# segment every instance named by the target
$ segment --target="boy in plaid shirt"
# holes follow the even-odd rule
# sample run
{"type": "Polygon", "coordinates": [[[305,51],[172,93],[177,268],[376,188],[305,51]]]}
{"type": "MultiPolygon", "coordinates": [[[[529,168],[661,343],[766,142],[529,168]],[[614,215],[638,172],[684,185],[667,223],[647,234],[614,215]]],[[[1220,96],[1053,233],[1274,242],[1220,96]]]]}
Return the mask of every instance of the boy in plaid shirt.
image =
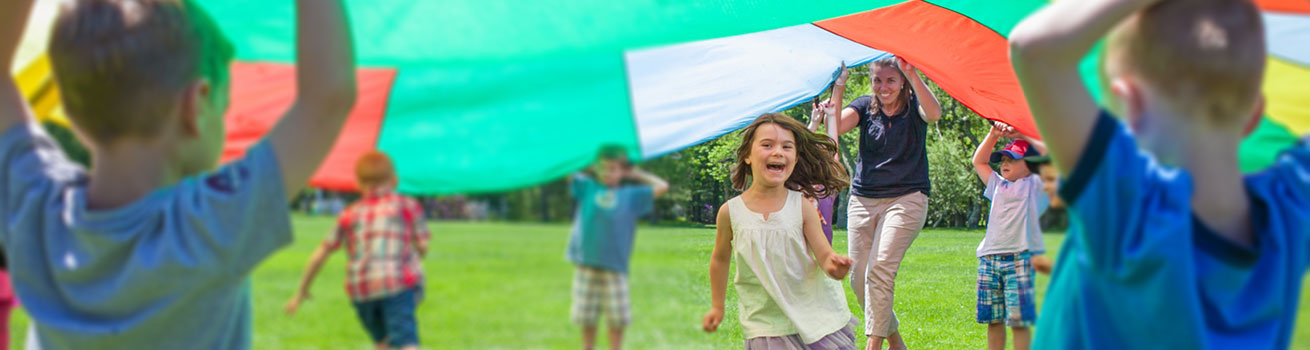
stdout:
{"type": "Polygon", "coordinates": [[[375,151],[363,155],[356,163],[357,182],[364,196],[341,213],[335,232],[326,236],[325,240],[311,258],[298,292],[286,306],[286,313],[293,314],[301,302],[309,298],[309,288],[318,272],[330,253],[345,243],[349,255],[346,288],[361,321],[378,349],[418,349],[417,325],[414,312],[422,293],[422,258],[425,254],[430,236],[422,215],[422,207],[416,200],[398,194],[394,191],[396,179],[391,161],[385,154],[375,151]]]}
{"type": "Polygon", "coordinates": [[[593,176],[578,174],[571,179],[571,192],[578,204],[577,212],[566,256],[576,266],[571,317],[573,322],[583,327],[583,349],[593,349],[599,319],[603,311],[608,322],[611,349],[620,349],[623,330],[630,320],[626,275],[632,249],[637,218],[651,211],[654,199],[666,193],[669,186],[664,180],[632,166],[628,161],[626,149],[620,146],[606,146],[601,149],[597,160],[590,169],[593,176]],[[641,185],[622,186],[621,182],[626,179],[636,181],[641,185]]]}

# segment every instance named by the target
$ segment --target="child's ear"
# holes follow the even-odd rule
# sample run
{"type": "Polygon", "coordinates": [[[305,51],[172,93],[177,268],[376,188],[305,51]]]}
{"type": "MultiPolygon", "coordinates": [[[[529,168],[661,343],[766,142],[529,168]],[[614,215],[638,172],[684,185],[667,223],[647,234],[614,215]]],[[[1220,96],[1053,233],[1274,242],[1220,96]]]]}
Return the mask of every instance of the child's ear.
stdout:
{"type": "Polygon", "coordinates": [[[1242,133],[1242,137],[1244,138],[1250,135],[1259,125],[1265,110],[1265,99],[1262,93],[1257,99],[1251,115],[1248,120],[1242,133]]]}
{"type": "Polygon", "coordinates": [[[1114,78],[1111,84],[1111,92],[1116,98],[1117,102],[1118,111],[1128,124],[1134,126],[1134,130],[1140,121],[1142,112],[1144,108],[1140,89],[1129,80],[1124,78],[1114,78]]]}
{"type": "Polygon", "coordinates": [[[194,81],[184,90],[179,110],[179,115],[183,132],[188,136],[197,137],[201,135],[201,121],[199,120],[206,109],[211,97],[212,87],[208,80],[202,78],[194,81]]]}

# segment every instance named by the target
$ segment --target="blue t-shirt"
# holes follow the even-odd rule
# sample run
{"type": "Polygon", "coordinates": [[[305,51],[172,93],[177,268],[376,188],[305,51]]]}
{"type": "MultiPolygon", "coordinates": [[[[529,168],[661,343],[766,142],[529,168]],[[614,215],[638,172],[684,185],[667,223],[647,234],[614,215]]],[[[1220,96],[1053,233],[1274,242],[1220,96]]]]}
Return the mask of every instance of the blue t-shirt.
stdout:
{"type": "Polygon", "coordinates": [[[609,188],[584,175],[574,175],[571,192],[578,203],[578,207],[567,251],[567,259],[576,264],[615,271],[626,274],[633,246],[637,219],[653,210],[653,187],[644,185],[624,186],[609,188]]]}
{"type": "Polygon", "coordinates": [[[1310,254],[1310,146],[1304,145],[1284,152],[1270,169],[1244,177],[1247,199],[1251,202],[1255,249],[1234,244],[1208,229],[1196,219],[1190,205],[1194,186],[1187,171],[1158,164],[1151,156],[1138,149],[1137,143],[1120,122],[1103,112],[1074,171],[1059,191],[1068,205],[1072,223],[1056,266],[1037,328],[1034,349],[1284,349],[1289,346],[1304,275],[1310,254]]]}
{"type": "Polygon", "coordinates": [[[916,192],[930,194],[929,168],[926,148],[927,124],[920,115],[918,98],[911,95],[910,100],[897,116],[887,116],[880,110],[869,112],[873,96],[863,96],[851,102],[847,107],[858,112],[860,118],[858,124],[860,132],[855,176],[852,182],[852,195],[869,198],[893,198],[916,192]]]}
{"type": "Polygon", "coordinates": [[[10,277],[26,311],[36,322],[41,347],[48,349],[246,349],[251,347],[251,314],[248,275],[260,261],[291,241],[291,228],[280,170],[271,147],[266,141],[252,148],[245,158],[208,174],[185,178],[175,185],[157,189],[132,204],[111,210],[93,211],[86,209],[86,171],[66,158],[55,142],[35,124],[12,127],[0,137],[0,212],[3,216],[0,237],[10,262],[10,277]]]}

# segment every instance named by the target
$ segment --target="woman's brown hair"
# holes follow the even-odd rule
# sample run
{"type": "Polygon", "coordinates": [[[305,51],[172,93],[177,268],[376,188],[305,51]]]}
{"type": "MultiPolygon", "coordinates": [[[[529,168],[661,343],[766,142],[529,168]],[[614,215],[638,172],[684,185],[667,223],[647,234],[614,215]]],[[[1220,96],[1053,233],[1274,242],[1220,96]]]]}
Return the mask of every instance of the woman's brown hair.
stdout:
{"type": "Polygon", "coordinates": [[[750,166],[744,162],[749,158],[756,130],[761,126],[767,124],[775,124],[793,133],[796,139],[797,161],[793,171],[785,183],[786,188],[801,192],[812,198],[828,197],[836,195],[849,185],[849,179],[843,165],[834,158],[839,151],[837,144],[827,137],[813,133],[800,122],[783,114],[771,113],[762,115],[742,131],[742,143],[736,151],[737,162],[733,169],[731,179],[734,189],[744,191],[751,172],[750,166]],[[821,184],[821,190],[814,187],[821,184]]]}
{"type": "MultiPolygon", "coordinates": [[[[904,71],[901,70],[896,57],[888,57],[870,63],[870,89],[873,89],[872,79],[874,78],[873,68],[893,69],[898,73],[903,85],[897,96],[897,100],[900,101],[902,110],[908,108],[910,99],[913,89],[904,71]]],[[[871,91],[872,102],[869,107],[868,115],[875,115],[881,111],[883,106],[882,102],[877,96],[877,91],[871,91]]]]}

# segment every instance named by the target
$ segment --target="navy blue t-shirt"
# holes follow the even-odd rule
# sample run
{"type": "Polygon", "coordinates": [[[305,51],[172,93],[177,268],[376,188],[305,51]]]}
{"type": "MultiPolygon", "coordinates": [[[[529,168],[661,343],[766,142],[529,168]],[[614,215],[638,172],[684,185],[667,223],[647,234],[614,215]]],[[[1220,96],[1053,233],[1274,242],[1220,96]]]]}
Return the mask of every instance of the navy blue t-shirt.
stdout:
{"type": "Polygon", "coordinates": [[[846,106],[858,112],[860,134],[855,176],[852,183],[852,195],[869,198],[891,198],[917,192],[929,195],[931,189],[926,148],[927,124],[919,113],[919,103],[913,94],[906,106],[897,116],[887,116],[880,110],[873,114],[869,113],[872,97],[866,95],[856,99],[846,106]]]}

